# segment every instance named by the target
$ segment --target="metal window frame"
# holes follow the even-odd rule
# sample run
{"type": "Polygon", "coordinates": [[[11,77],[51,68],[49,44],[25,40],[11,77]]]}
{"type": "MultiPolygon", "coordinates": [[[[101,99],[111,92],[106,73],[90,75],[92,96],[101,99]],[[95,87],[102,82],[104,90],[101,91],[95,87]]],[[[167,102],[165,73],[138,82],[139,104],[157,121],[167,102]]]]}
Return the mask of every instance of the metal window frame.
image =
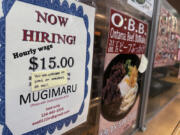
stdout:
{"type": "Polygon", "coordinates": [[[142,90],[142,96],[140,104],[139,118],[138,127],[141,131],[145,131],[146,129],[146,118],[147,108],[148,104],[149,96],[151,81],[152,72],[154,60],[155,55],[156,43],[157,36],[159,23],[160,9],[162,1],[163,0],[155,0],[154,4],[153,15],[152,19],[150,35],[148,45],[147,57],[149,61],[147,69],[145,73],[144,80],[144,84],[142,90]]]}

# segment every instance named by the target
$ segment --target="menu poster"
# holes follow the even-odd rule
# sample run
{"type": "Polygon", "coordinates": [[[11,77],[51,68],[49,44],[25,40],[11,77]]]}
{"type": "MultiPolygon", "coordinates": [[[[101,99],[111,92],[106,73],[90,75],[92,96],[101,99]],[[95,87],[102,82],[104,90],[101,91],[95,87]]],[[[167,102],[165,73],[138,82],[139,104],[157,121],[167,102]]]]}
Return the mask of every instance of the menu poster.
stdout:
{"type": "Polygon", "coordinates": [[[102,94],[101,111],[100,118],[99,135],[120,135],[130,128],[135,126],[138,111],[139,101],[139,94],[140,82],[138,78],[139,73],[138,69],[142,69],[142,67],[140,68],[140,59],[145,52],[147,39],[147,33],[148,25],[142,21],[139,20],[134,17],[125,14],[125,13],[112,9],[111,8],[110,15],[110,21],[108,38],[107,45],[107,49],[105,59],[102,94]]]}
{"type": "Polygon", "coordinates": [[[2,135],[32,135],[61,134],[87,121],[91,89],[92,65],[94,33],[94,24],[95,10],[94,8],[78,2],[69,0],[52,0],[9,0],[11,1],[3,0],[2,3],[3,15],[0,19],[0,122],[2,135]]]}
{"type": "Polygon", "coordinates": [[[178,42],[177,40],[178,44],[178,56],[177,61],[180,61],[180,38],[179,34],[177,34],[177,38],[178,42]]]}
{"type": "MultiPolygon", "coordinates": [[[[178,56],[177,61],[180,62],[180,38],[179,34],[177,34],[178,44],[178,56]]],[[[180,63],[179,65],[179,70],[178,75],[178,79],[180,79],[180,63]]]]}
{"type": "Polygon", "coordinates": [[[175,64],[176,58],[177,60],[178,48],[177,31],[177,18],[171,14],[165,8],[161,8],[160,15],[159,25],[157,38],[156,45],[155,58],[154,63],[154,67],[161,67],[175,64]]]}
{"type": "Polygon", "coordinates": [[[142,12],[150,17],[152,17],[154,4],[154,0],[128,0],[128,4],[129,4],[135,8],[142,12]]]}

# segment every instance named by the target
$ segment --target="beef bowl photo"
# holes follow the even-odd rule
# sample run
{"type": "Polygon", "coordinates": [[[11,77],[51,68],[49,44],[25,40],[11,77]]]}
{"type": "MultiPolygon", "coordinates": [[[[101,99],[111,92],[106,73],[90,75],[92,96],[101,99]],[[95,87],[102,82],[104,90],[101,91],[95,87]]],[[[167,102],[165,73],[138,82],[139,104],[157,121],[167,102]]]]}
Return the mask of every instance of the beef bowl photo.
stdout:
{"type": "Polygon", "coordinates": [[[138,95],[139,87],[138,74],[138,69],[140,62],[139,58],[137,55],[129,54],[119,54],[110,62],[106,69],[104,73],[103,82],[102,97],[102,101],[101,105],[102,113],[104,118],[110,121],[117,121],[123,118],[127,115],[134,105],[136,101],[138,95]]]}

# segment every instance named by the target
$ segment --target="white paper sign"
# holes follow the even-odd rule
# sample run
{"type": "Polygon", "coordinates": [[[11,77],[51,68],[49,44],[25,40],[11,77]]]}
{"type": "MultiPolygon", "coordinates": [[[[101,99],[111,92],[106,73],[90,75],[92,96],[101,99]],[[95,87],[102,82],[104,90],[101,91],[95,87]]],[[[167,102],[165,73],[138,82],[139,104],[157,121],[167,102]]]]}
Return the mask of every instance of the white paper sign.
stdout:
{"type": "Polygon", "coordinates": [[[148,63],[148,60],[144,54],[143,54],[141,58],[141,62],[139,66],[138,70],[140,73],[144,73],[146,71],[148,63]]]}
{"type": "Polygon", "coordinates": [[[154,2],[154,0],[128,0],[128,4],[129,4],[140,11],[143,12],[150,17],[152,17],[154,2]]]}
{"type": "Polygon", "coordinates": [[[15,1],[7,14],[5,25],[6,29],[5,42],[5,83],[4,89],[5,93],[5,125],[3,125],[6,130],[14,135],[27,134],[61,134],[79,125],[87,120],[88,109],[90,99],[92,66],[94,31],[94,24],[95,10],[94,8],[81,3],[69,0],[65,0],[60,2],[48,0],[49,2],[42,0],[35,1],[23,0],[15,1]],[[44,85],[48,78],[43,75],[50,75],[51,83],[49,82],[47,87],[42,88],[37,88],[37,91],[32,92],[32,72],[36,72],[33,77],[35,77],[34,83],[44,85]],[[57,82],[59,77],[64,77],[63,82],[57,82]],[[58,75],[59,71],[66,72],[63,76],[58,75]],[[38,75],[37,72],[41,72],[38,75]]]}

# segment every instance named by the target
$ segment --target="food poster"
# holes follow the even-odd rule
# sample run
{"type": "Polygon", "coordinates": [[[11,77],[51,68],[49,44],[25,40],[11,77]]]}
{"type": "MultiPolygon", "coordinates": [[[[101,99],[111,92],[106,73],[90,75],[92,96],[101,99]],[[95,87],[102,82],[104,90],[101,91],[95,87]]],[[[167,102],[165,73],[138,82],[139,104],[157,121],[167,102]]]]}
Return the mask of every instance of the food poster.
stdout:
{"type": "Polygon", "coordinates": [[[44,135],[48,134],[59,135],[86,122],[88,113],[91,89],[92,66],[94,31],[94,26],[95,8],[89,6],[76,1],[66,0],[40,0],[36,1],[26,0],[2,0],[1,2],[3,14],[0,19],[0,134],[5,135],[44,135]]]}
{"type": "Polygon", "coordinates": [[[175,64],[176,59],[177,61],[178,47],[178,42],[176,34],[177,34],[177,26],[178,28],[177,22],[177,18],[170,13],[169,11],[164,8],[161,8],[160,15],[159,26],[157,38],[156,45],[155,57],[154,62],[154,67],[161,67],[175,64]]]}
{"type": "MultiPolygon", "coordinates": [[[[180,38],[179,34],[177,34],[178,44],[178,56],[177,61],[180,62],[180,38]]],[[[179,65],[179,70],[178,75],[178,79],[180,79],[180,63],[179,65]]]]}
{"type": "Polygon", "coordinates": [[[106,54],[105,58],[104,73],[103,81],[102,98],[101,110],[99,131],[99,135],[120,135],[122,134],[131,127],[135,127],[137,117],[139,102],[139,91],[140,87],[139,68],[141,61],[141,57],[145,52],[146,48],[148,25],[144,22],[117,10],[111,9],[110,14],[111,14],[110,19],[110,23],[108,37],[106,54]]]}
{"type": "Polygon", "coordinates": [[[180,38],[179,34],[177,34],[177,38],[178,42],[177,40],[178,44],[178,56],[177,61],[180,61],[180,38]]]}

